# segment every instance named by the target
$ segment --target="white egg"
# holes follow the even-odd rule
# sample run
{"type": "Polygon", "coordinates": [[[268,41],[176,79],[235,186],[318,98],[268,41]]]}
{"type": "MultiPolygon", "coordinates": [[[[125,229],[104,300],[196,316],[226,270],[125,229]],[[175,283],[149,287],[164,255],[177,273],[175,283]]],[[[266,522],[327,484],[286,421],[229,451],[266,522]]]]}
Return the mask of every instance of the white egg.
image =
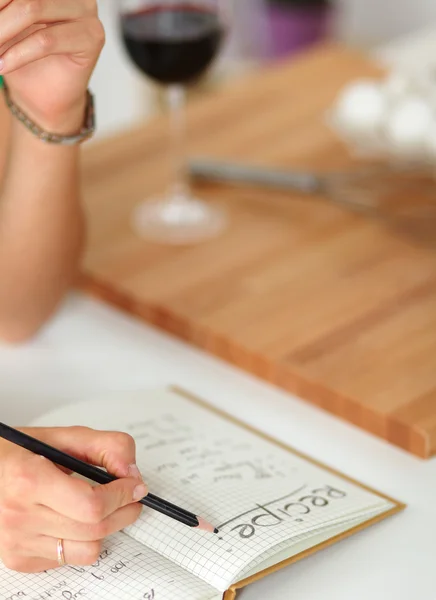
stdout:
{"type": "Polygon", "coordinates": [[[386,99],[384,95],[380,84],[369,80],[360,80],[346,87],[339,96],[336,106],[335,113],[338,125],[344,130],[345,134],[355,135],[372,135],[379,128],[382,123],[386,104],[386,99]]]}
{"type": "Polygon", "coordinates": [[[432,111],[428,103],[422,98],[410,96],[402,101],[398,106],[394,107],[388,116],[386,121],[385,128],[386,138],[392,151],[397,154],[410,156],[412,158],[417,158],[423,154],[426,150],[428,131],[433,122],[433,116],[432,111]]]}

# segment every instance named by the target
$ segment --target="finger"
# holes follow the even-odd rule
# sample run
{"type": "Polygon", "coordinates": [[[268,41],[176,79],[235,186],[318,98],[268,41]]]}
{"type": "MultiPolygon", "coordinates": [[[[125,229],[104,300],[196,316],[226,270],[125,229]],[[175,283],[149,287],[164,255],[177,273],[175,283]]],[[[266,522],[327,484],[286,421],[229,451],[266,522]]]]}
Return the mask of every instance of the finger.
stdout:
{"type": "MultiPolygon", "coordinates": [[[[64,555],[66,564],[74,566],[89,566],[95,563],[99,560],[102,550],[102,540],[90,542],[82,542],[67,540],[63,540],[64,555]]],[[[46,536],[35,536],[18,542],[14,551],[14,555],[26,557],[35,557],[57,563],[57,546],[58,538],[46,536]]]]}
{"type": "Polygon", "coordinates": [[[4,54],[7,50],[15,44],[23,40],[28,37],[35,32],[46,27],[47,26],[42,24],[40,25],[34,25],[22,31],[16,36],[8,40],[6,43],[0,44],[0,56],[4,54]]]}
{"type": "Polygon", "coordinates": [[[60,22],[73,21],[92,16],[96,16],[97,12],[96,3],[91,0],[14,0],[2,7],[0,3],[0,45],[4,43],[18,35],[24,30],[36,24],[48,24],[60,22]]]}
{"type": "Polygon", "coordinates": [[[13,2],[13,0],[0,0],[0,10],[2,10],[7,6],[13,2]]]}
{"type": "Polygon", "coordinates": [[[69,427],[65,428],[54,428],[26,430],[26,432],[49,444],[90,464],[103,467],[110,473],[118,477],[135,477],[142,479],[136,464],[136,447],[134,439],[129,435],[121,432],[99,431],[84,427],[69,427]]]}
{"type": "Polygon", "coordinates": [[[13,571],[24,573],[41,573],[47,570],[51,570],[59,567],[58,562],[41,558],[36,558],[12,554],[10,555],[6,554],[2,557],[2,561],[5,567],[13,571]]]}
{"type": "Polygon", "coordinates": [[[120,508],[128,505],[134,502],[138,503],[141,500],[148,494],[148,489],[144,483],[139,483],[134,479],[129,478],[125,479],[120,479],[106,485],[102,485],[92,488],[93,494],[88,511],[85,522],[90,523],[99,523],[120,508]]]}
{"type": "Polygon", "coordinates": [[[44,506],[37,506],[31,511],[24,511],[14,506],[4,507],[0,514],[0,530],[15,531],[20,536],[32,536],[41,535],[84,542],[93,541],[105,538],[133,524],[140,516],[142,509],[142,505],[135,503],[118,509],[100,522],[95,524],[78,522],[68,518],[44,506]]]}
{"type": "Polygon", "coordinates": [[[68,55],[79,64],[86,65],[91,64],[101,49],[104,43],[104,30],[99,20],[93,18],[92,20],[61,24],[43,28],[12,45],[3,54],[1,58],[1,73],[10,73],[29,64],[52,55],[68,55]]]}
{"type": "Polygon", "coordinates": [[[105,485],[92,486],[86,482],[70,476],[61,472],[52,465],[53,474],[50,478],[46,476],[39,481],[38,490],[34,498],[37,502],[70,519],[84,523],[98,525],[110,515],[119,509],[130,504],[139,502],[148,492],[145,484],[139,483],[137,479],[131,478],[122,478],[105,485]],[[55,485],[53,477],[55,472],[57,476],[55,485]]]}
{"type": "Polygon", "coordinates": [[[123,478],[106,485],[92,487],[90,483],[63,473],[48,460],[30,454],[27,459],[21,458],[13,467],[9,465],[5,490],[7,501],[3,503],[3,510],[5,504],[12,503],[27,505],[32,504],[40,504],[49,508],[58,513],[76,521],[85,523],[98,524],[117,509],[137,501],[147,493],[145,486],[134,478],[123,478]]]}

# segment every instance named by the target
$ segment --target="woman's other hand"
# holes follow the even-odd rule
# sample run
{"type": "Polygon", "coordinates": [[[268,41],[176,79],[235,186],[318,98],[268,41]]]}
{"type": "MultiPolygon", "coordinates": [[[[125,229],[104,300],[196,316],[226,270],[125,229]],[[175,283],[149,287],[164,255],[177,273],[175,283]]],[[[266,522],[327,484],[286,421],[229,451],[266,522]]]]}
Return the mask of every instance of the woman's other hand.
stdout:
{"type": "Polygon", "coordinates": [[[98,17],[96,0],[0,0],[0,75],[4,75],[13,99],[19,107],[41,126],[56,133],[76,133],[76,131],[62,132],[65,123],[83,123],[88,82],[104,43],[104,29],[98,17]]]}

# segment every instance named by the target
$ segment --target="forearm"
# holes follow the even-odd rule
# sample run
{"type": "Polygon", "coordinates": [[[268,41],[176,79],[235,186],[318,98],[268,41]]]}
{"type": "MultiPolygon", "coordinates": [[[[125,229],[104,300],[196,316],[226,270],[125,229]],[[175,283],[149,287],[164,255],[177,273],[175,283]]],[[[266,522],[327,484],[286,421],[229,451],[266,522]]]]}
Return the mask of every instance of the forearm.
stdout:
{"type": "MultiPolygon", "coordinates": [[[[0,338],[12,341],[18,341],[32,335],[54,310],[75,276],[83,239],[83,217],[80,203],[79,166],[79,148],[46,144],[36,138],[14,119],[10,130],[8,157],[4,173],[0,196],[0,338]]],[[[80,105],[71,114],[63,116],[62,123],[51,123],[46,125],[59,133],[69,133],[79,130],[83,122],[84,108],[80,105]]]]}

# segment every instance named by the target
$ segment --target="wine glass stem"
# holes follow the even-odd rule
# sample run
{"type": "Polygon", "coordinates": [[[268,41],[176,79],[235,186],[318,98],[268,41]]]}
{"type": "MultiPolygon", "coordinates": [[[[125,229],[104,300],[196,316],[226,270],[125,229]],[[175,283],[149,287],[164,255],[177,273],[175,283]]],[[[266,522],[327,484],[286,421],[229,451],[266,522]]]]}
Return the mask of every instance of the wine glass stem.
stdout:
{"type": "Polygon", "coordinates": [[[170,113],[172,142],[173,170],[173,180],[170,188],[169,201],[173,203],[186,201],[189,197],[189,184],[185,154],[186,130],[185,107],[185,88],[181,85],[170,85],[167,90],[167,100],[170,113]]]}

